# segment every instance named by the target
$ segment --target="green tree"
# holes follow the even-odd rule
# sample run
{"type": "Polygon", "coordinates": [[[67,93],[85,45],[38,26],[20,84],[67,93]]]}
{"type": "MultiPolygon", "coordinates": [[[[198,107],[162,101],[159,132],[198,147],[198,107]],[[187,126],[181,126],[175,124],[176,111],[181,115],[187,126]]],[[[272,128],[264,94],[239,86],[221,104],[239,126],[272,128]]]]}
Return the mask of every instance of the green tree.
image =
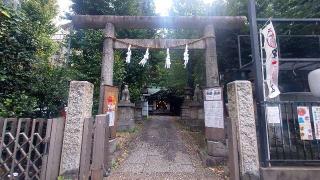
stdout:
{"type": "MultiPolygon", "coordinates": [[[[98,108],[98,102],[100,81],[103,39],[103,34],[102,30],[77,30],[71,37],[71,46],[72,54],[70,58],[70,64],[73,74],[73,79],[78,80],[85,80],[93,83],[95,87],[94,94],[94,113],[98,108]]],[[[77,14],[100,15],[154,15],[154,6],[152,0],[103,0],[93,3],[88,1],[74,0],[73,10],[77,14]]],[[[127,52],[118,50],[120,51],[115,51],[114,64],[114,84],[120,88],[125,84],[128,84],[131,92],[131,100],[134,101],[138,99],[140,95],[140,91],[143,86],[148,80],[148,68],[141,67],[138,63],[142,58],[145,50],[133,50],[131,63],[127,65],[124,61],[127,52]]],[[[116,38],[153,38],[156,30],[142,30],[116,29],[116,38]]]]}
{"type": "Polygon", "coordinates": [[[51,20],[56,16],[56,6],[54,0],[31,0],[23,2],[20,9],[15,10],[0,3],[0,42],[1,40],[0,49],[0,116],[9,117],[19,117],[23,116],[28,117],[34,116],[41,117],[45,117],[56,116],[65,103],[68,80],[66,71],[59,67],[52,66],[49,60],[52,55],[55,51],[57,47],[51,37],[56,30],[51,20]]]}

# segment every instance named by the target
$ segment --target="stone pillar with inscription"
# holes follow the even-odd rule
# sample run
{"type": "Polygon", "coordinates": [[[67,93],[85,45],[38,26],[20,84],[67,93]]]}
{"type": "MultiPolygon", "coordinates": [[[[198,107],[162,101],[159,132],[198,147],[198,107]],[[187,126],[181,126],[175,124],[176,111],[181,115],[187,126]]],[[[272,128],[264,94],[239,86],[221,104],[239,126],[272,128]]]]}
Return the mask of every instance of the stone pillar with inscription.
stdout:
{"type": "Polygon", "coordinates": [[[93,93],[93,84],[85,81],[71,81],[70,85],[68,103],[67,113],[65,126],[61,156],[60,171],[60,175],[66,178],[74,178],[78,176],[80,166],[80,162],[81,152],[83,133],[84,119],[92,117],[93,93]]]}
{"type": "Polygon", "coordinates": [[[230,117],[229,134],[229,162],[229,166],[231,179],[253,179],[251,180],[259,179],[260,176],[259,171],[259,155],[257,146],[257,142],[256,127],[254,109],[251,81],[235,81],[227,84],[228,98],[228,109],[230,117]]]}

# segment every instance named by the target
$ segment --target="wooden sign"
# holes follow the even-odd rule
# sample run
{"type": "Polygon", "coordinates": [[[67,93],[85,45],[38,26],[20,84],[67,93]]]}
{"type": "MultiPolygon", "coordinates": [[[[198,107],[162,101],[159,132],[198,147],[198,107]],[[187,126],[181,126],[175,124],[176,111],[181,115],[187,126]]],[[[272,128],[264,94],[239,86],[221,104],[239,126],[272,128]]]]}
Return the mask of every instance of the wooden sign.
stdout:
{"type": "Polygon", "coordinates": [[[104,95],[103,110],[103,114],[109,114],[110,118],[109,124],[110,130],[110,138],[113,139],[116,137],[117,117],[118,98],[119,92],[118,87],[106,85],[104,87],[104,95]]]}

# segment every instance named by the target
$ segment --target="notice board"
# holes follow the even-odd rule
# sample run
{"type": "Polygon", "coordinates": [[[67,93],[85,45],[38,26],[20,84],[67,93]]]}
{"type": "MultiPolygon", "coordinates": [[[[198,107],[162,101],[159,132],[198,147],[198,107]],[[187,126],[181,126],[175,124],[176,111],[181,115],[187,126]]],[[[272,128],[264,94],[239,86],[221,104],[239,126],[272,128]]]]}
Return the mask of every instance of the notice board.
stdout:
{"type": "Polygon", "coordinates": [[[112,139],[115,138],[116,134],[116,129],[117,121],[118,115],[117,117],[118,101],[119,97],[118,99],[119,92],[118,87],[106,85],[104,85],[104,95],[103,110],[103,114],[109,114],[110,118],[109,124],[110,130],[110,136],[112,139]]]}
{"type": "Polygon", "coordinates": [[[224,113],[222,95],[222,88],[218,87],[214,88],[208,88],[204,90],[204,105],[205,121],[205,125],[206,127],[219,128],[224,128],[224,113]]]}

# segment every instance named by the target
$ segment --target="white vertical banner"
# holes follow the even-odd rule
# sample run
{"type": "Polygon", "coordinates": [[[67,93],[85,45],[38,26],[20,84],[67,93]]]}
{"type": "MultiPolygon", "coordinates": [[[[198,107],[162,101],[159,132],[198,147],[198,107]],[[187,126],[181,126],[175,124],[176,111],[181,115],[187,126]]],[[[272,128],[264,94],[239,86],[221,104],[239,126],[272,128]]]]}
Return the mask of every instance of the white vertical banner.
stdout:
{"type": "Polygon", "coordinates": [[[312,106],[312,112],[314,127],[315,134],[315,138],[319,140],[320,138],[320,106],[312,106]]]}
{"type": "Polygon", "coordinates": [[[262,29],[261,33],[263,34],[264,38],[264,47],[266,54],[266,60],[265,64],[266,78],[265,78],[268,88],[268,92],[269,90],[268,96],[269,98],[273,98],[277,97],[280,93],[278,86],[279,63],[278,50],[276,36],[276,34],[273,25],[271,21],[262,29]]]}

